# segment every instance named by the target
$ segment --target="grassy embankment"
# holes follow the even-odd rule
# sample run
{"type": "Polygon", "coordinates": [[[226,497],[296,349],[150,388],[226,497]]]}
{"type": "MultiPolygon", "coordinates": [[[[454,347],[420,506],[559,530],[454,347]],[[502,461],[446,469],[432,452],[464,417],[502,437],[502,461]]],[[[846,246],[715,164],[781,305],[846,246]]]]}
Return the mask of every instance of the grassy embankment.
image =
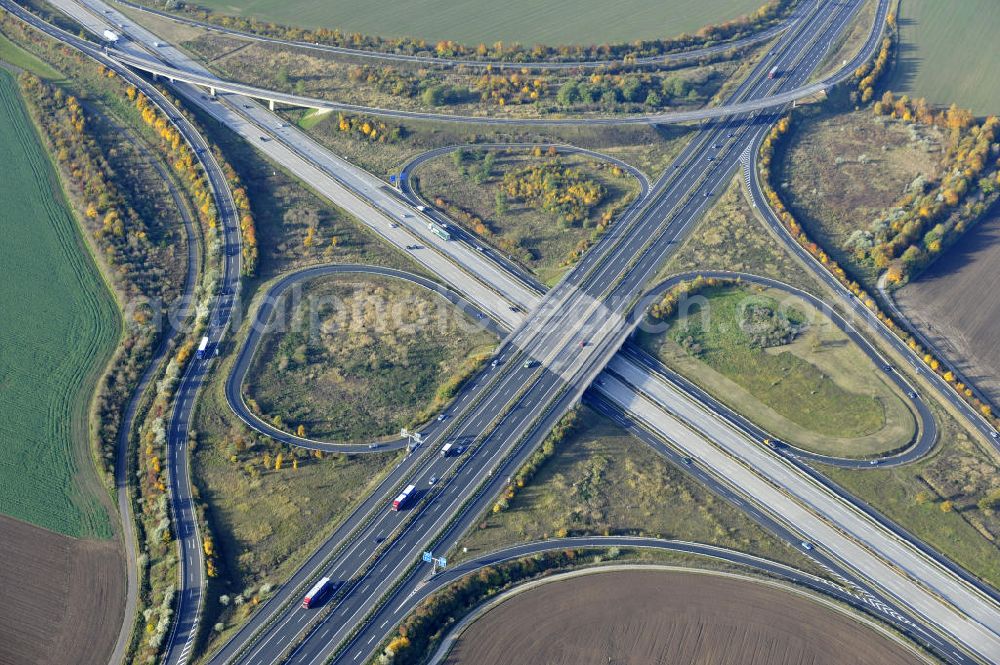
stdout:
{"type": "Polygon", "coordinates": [[[0,141],[5,153],[6,175],[0,189],[6,242],[0,244],[0,260],[6,276],[0,294],[0,350],[0,370],[5,388],[0,392],[0,410],[4,415],[0,435],[0,469],[4,470],[0,490],[0,512],[76,537],[111,537],[112,527],[90,459],[87,421],[91,392],[118,339],[119,321],[113,299],[97,270],[70,211],[58,179],[21,102],[13,76],[0,69],[0,100],[6,121],[0,125],[0,141]]]}
{"type": "Polygon", "coordinates": [[[301,299],[291,306],[287,297],[276,306],[297,329],[265,335],[246,380],[247,402],[265,419],[288,431],[301,430],[316,439],[343,442],[361,442],[397,435],[401,427],[415,428],[448,402],[450,384],[474,371],[496,345],[496,336],[478,329],[444,300],[418,286],[390,278],[367,275],[346,275],[320,278],[302,286],[301,299]],[[310,328],[314,319],[319,329],[310,328]]]}
{"type": "Polygon", "coordinates": [[[581,413],[579,425],[560,443],[556,444],[554,454],[543,463],[530,481],[518,489],[503,511],[488,510],[458,544],[452,557],[457,561],[517,543],[546,538],[588,534],[628,534],[681,539],[720,545],[781,561],[805,570],[815,571],[815,566],[795,549],[775,539],[736,508],[718,498],[707,489],[602,416],[586,408],[581,413]]]}
{"type": "Polygon", "coordinates": [[[881,372],[832,322],[805,301],[776,290],[763,290],[753,287],[723,287],[703,292],[706,301],[668,322],[672,325],[666,333],[640,336],[640,343],[664,362],[781,439],[811,451],[838,456],[865,457],[904,447],[914,438],[916,423],[902,396],[883,379],[881,372]]]}
{"type": "MultiPolygon", "coordinates": [[[[523,152],[460,150],[421,164],[413,173],[413,185],[427,201],[441,208],[449,217],[480,237],[483,243],[492,245],[520,262],[534,272],[543,282],[552,283],[571,265],[573,253],[590,241],[601,225],[611,224],[638,194],[638,183],[627,172],[592,158],[578,155],[548,156],[532,156],[523,152]],[[558,210],[545,210],[539,201],[511,197],[504,183],[531,168],[556,168],[557,159],[560,171],[579,175],[580,181],[602,191],[601,197],[596,203],[576,205],[580,219],[568,222],[558,210]],[[479,224],[471,222],[470,215],[480,220],[479,224]]],[[[552,198],[571,196],[573,182],[552,177],[552,198]]]]}
{"type": "Polygon", "coordinates": [[[940,443],[932,455],[918,462],[894,469],[873,469],[860,472],[821,466],[824,473],[911,532],[917,537],[994,587],[1000,589],[1000,478],[996,462],[950,413],[934,404],[935,415],[939,423],[940,443]]]}

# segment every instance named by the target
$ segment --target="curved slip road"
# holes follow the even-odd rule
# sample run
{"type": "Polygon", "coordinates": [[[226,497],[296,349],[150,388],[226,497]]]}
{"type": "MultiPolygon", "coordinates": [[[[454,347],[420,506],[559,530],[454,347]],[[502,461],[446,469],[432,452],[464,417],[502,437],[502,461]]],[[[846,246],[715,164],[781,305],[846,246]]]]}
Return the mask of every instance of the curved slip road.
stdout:
{"type": "MultiPolygon", "coordinates": [[[[781,222],[768,202],[761,185],[758,164],[760,148],[767,131],[761,131],[749,147],[747,157],[743,162],[744,178],[750,193],[752,205],[759,211],[765,223],[777,237],[783,241],[787,249],[811,270],[815,276],[837,296],[853,314],[861,320],[895,352],[910,363],[914,372],[936,389],[942,399],[961,414],[972,428],[981,434],[996,451],[1000,454],[1000,437],[996,428],[958,394],[943,378],[924,366],[923,360],[852,293],[842,284],[811,254],[802,247],[781,222]]],[[[929,344],[924,347],[939,357],[945,357],[929,344]]]]}
{"type": "MultiPolygon", "coordinates": [[[[274,311],[274,307],[286,292],[294,286],[325,276],[341,274],[361,274],[389,277],[406,281],[433,292],[457,307],[483,328],[503,338],[506,332],[497,322],[459,294],[425,277],[397,269],[355,264],[326,264],[302,269],[288,274],[269,287],[251,321],[248,334],[238,350],[235,361],[226,380],[225,389],[226,399],[234,413],[249,427],[265,435],[288,444],[309,449],[350,453],[364,453],[405,448],[408,439],[400,438],[363,444],[353,444],[321,441],[294,435],[272,426],[251,411],[245,401],[242,388],[274,311]]],[[[440,426],[440,421],[428,425],[427,431],[440,426]]]]}
{"type": "MultiPolygon", "coordinates": [[[[725,418],[738,429],[758,443],[770,438],[780,448],[800,459],[844,468],[867,469],[878,467],[900,466],[920,459],[932,450],[938,438],[937,424],[923,397],[916,393],[913,387],[868,340],[856,327],[821,299],[801,289],[775,279],[742,272],[707,270],[683,273],[672,276],[653,287],[644,299],[647,303],[650,298],[661,295],[678,284],[700,277],[734,281],[776,289],[803,299],[831,320],[838,329],[846,335],[903,395],[914,394],[910,401],[911,409],[918,421],[914,439],[904,449],[862,459],[846,458],[815,453],[802,449],[787,441],[781,441],[745,417],[739,414],[684,377],[664,366],[661,362],[633,344],[625,346],[625,355],[639,366],[675,385],[725,418]]],[[[632,316],[642,315],[638,312],[632,316]]]]}

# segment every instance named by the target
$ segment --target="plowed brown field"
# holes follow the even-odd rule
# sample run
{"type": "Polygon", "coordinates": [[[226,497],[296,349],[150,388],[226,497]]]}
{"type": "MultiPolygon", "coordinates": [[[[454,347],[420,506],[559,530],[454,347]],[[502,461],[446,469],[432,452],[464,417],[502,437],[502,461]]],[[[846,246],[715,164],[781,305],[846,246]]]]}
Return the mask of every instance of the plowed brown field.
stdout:
{"type": "Polygon", "coordinates": [[[901,309],[946,356],[950,363],[956,366],[996,403],[1000,401],[1000,328],[996,325],[1000,319],[1000,289],[996,288],[998,262],[1000,258],[1000,212],[995,212],[971,230],[915,281],[899,291],[896,298],[901,309]]]}
{"type": "Polygon", "coordinates": [[[122,621],[124,602],[125,569],[115,540],[98,541],[78,540],[0,515],[0,665],[30,665],[36,663],[50,665],[105,665],[113,648],[122,621]]]}
{"type": "Polygon", "coordinates": [[[695,664],[728,665],[912,665],[923,661],[888,638],[834,610],[802,596],[753,581],[682,572],[624,571],[581,576],[547,584],[520,594],[489,611],[466,630],[447,659],[448,665],[508,665],[512,663],[544,663],[548,665],[576,665],[584,663],[651,665],[695,664]]]}

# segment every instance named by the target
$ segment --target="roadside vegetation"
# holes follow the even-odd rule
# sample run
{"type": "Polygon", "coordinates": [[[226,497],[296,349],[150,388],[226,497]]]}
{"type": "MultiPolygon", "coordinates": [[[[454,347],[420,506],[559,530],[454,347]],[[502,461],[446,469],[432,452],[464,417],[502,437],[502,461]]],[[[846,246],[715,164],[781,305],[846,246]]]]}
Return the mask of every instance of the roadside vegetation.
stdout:
{"type": "Polygon", "coordinates": [[[462,561],[510,545],[546,538],[585,535],[639,535],[688,540],[724,546],[778,560],[805,570],[815,570],[814,565],[793,548],[775,539],[733,506],[725,502],[605,418],[586,408],[563,422],[515,476],[505,494],[478,521],[460,541],[448,560],[462,561]]]}
{"type": "Polygon", "coordinates": [[[648,126],[602,127],[575,126],[554,128],[506,127],[406,120],[403,124],[361,116],[295,110],[286,112],[289,118],[338,155],[384,178],[396,173],[409,160],[431,149],[452,145],[467,145],[468,151],[476,150],[476,143],[561,143],[608,153],[640,169],[652,178],[664,171],[690,136],[688,128],[671,126],[653,128],[648,126]],[[375,139],[365,135],[363,129],[365,122],[378,131],[375,139]]]}
{"type": "Polygon", "coordinates": [[[814,452],[845,457],[863,457],[903,448],[913,440],[916,424],[902,397],[881,377],[881,371],[825,316],[804,300],[775,290],[726,283],[691,290],[681,312],[667,316],[668,331],[656,335],[640,332],[639,343],[656,357],[780,439],[814,452]]]}
{"type": "Polygon", "coordinates": [[[305,284],[295,297],[285,296],[274,305],[277,316],[270,324],[281,324],[285,329],[265,334],[243,387],[249,408],[277,427],[301,436],[336,442],[364,442],[397,435],[402,427],[415,428],[445,406],[462,382],[478,368],[494,349],[497,339],[437,295],[401,280],[373,275],[346,275],[321,277],[305,284]]]}
{"type": "Polygon", "coordinates": [[[371,106],[472,115],[534,116],[541,114],[647,113],[695,108],[706,104],[740,68],[740,61],[755,49],[751,46],[738,53],[721,52],[701,59],[657,66],[617,64],[586,72],[575,68],[541,70],[526,64],[501,68],[434,67],[422,63],[386,62],[304,48],[247,41],[216,33],[208,33],[180,44],[224,77],[261,87],[312,97],[371,106]]]}
{"type": "Polygon", "coordinates": [[[774,24],[797,6],[795,0],[770,0],[761,5],[758,0],[688,2],[666,6],[646,0],[631,0],[612,9],[596,2],[565,4],[565,0],[538,4],[517,0],[513,6],[477,2],[443,10],[423,3],[402,7],[381,2],[363,7],[343,3],[299,2],[293,4],[259,3],[246,7],[209,0],[198,3],[181,3],[170,0],[144,0],[144,4],[234,29],[276,38],[395,53],[422,54],[441,57],[526,62],[545,60],[588,60],[662,55],[747,36],[774,24]],[[566,46],[547,46],[539,42],[570,41],[566,46]],[[478,45],[465,45],[452,40],[482,40],[478,45]],[[590,41],[600,41],[600,45],[586,45],[590,41]],[[679,34],[671,39],[663,33],[679,34]]]}
{"type": "Polygon", "coordinates": [[[414,170],[411,181],[421,196],[486,244],[491,245],[536,273],[543,282],[553,282],[586,251],[638,194],[638,184],[632,176],[618,166],[588,157],[571,154],[559,155],[556,149],[526,151],[501,151],[458,148],[450,154],[423,163],[414,170]]]}

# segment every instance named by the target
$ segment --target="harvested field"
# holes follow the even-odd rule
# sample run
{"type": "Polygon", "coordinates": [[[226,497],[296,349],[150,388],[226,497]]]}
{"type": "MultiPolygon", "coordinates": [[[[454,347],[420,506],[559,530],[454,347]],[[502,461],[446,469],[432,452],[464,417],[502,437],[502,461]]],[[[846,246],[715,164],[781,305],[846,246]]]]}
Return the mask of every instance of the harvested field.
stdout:
{"type": "Polygon", "coordinates": [[[2,595],[0,606],[0,664],[21,665],[40,663],[47,665],[105,665],[111,653],[123,618],[125,594],[124,565],[115,541],[95,541],[74,539],[4,516],[0,516],[0,580],[2,595]]]}
{"type": "Polygon", "coordinates": [[[689,573],[649,571],[620,571],[581,576],[544,585],[518,595],[488,612],[466,630],[445,662],[451,665],[503,665],[521,662],[574,665],[581,663],[712,663],[716,665],[778,665],[784,663],[800,665],[868,664],[897,665],[923,662],[916,655],[843,614],[797,594],[747,580],[689,573]]]}
{"type": "Polygon", "coordinates": [[[997,265],[1000,260],[1000,210],[995,212],[974,227],[915,281],[907,285],[896,294],[897,302],[907,317],[947,356],[949,363],[957,367],[996,403],[1000,402],[1000,337],[996,324],[1000,319],[1000,293],[994,287],[997,265]]]}

